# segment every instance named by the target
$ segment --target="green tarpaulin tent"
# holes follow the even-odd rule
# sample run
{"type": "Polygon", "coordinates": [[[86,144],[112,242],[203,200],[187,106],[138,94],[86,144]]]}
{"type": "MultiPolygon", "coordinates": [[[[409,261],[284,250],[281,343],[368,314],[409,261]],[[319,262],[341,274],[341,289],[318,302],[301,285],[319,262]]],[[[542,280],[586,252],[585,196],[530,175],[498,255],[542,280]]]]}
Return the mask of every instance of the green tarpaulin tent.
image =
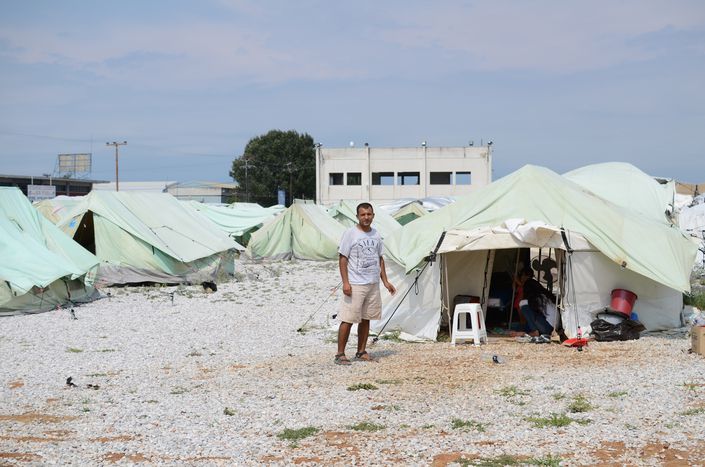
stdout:
{"type": "Polygon", "coordinates": [[[93,285],[98,261],[96,257],[77,244],[41,215],[33,207],[21,191],[16,188],[0,187],[0,314],[46,311],[68,303],[86,301],[94,298],[96,294],[93,285]]]}

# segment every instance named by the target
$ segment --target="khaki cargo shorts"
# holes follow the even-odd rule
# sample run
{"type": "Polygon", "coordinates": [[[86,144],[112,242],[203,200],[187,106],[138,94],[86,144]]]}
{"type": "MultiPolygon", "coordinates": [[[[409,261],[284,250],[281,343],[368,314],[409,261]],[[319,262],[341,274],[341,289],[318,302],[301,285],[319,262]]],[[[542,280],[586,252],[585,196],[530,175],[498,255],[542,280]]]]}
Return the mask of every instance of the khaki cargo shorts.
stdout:
{"type": "Polygon", "coordinates": [[[369,320],[377,320],[381,319],[381,299],[379,282],[374,284],[356,285],[351,285],[352,289],[352,296],[344,295],[340,311],[338,315],[338,319],[343,322],[352,323],[360,323],[362,319],[369,320]]]}

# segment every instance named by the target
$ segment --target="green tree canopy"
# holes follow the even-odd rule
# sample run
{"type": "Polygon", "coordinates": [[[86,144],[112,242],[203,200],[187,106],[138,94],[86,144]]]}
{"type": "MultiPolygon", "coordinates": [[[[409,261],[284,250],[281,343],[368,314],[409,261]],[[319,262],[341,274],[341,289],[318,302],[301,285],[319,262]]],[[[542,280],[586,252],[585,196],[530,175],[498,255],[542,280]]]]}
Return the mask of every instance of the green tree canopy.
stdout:
{"type": "Polygon", "coordinates": [[[252,138],[247,144],[243,154],[233,161],[230,176],[239,183],[240,200],[260,203],[265,206],[277,203],[277,189],[284,189],[287,193],[287,205],[294,198],[314,199],[315,195],[315,154],[313,137],[305,133],[300,135],[297,131],[272,130],[265,134],[252,138]]]}

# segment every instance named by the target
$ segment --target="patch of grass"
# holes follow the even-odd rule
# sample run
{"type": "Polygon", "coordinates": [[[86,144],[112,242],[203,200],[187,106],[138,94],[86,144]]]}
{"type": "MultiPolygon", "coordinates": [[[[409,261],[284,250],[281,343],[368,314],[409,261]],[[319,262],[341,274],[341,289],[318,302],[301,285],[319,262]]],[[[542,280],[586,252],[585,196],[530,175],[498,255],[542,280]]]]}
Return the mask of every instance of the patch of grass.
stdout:
{"type": "Polygon", "coordinates": [[[517,396],[521,396],[528,395],[530,391],[520,389],[516,386],[512,385],[513,386],[508,386],[501,389],[496,392],[500,395],[507,398],[512,398],[517,396]]]}
{"type": "Polygon", "coordinates": [[[397,330],[389,332],[385,332],[380,338],[387,341],[395,342],[399,343],[404,341],[400,338],[401,331],[397,330]]]}
{"type": "Polygon", "coordinates": [[[391,379],[389,380],[375,380],[376,383],[382,385],[395,385],[400,384],[403,382],[400,380],[395,379],[391,379]]]}
{"type": "Polygon", "coordinates": [[[186,355],[186,356],[191,357],[199,357],[203,355],[202,353],[197,350],[193,350],[186,355]]]}
{"type": "Polygon", "coordinates": [[[435,428],[435,425],[433,424],[426,424],[421,427],[423,429],[431,429],[435,428]]]}
{"type": "Polygon", "coordinates": [[[574,421],[576,421],[564,414],[557,414],[553,413],[548,417],[529,417],[525,419],[534,424],[534,426],[539,428],[552,427],[561,427],[566,426],[574,421]]]}
{"type": "Polygon", "coordinates": [[[584,395],[576,395],[573,399],[573,401],[569,404],[568,409],[571,413],[582,413],[591,411],[593,408],[592,404],[586,399],[584,395]]]}
{"type": "Polygon", "coordinates": [[[526,461],[527,464],[540,466],[553,467],[559,467],[562,460],[560,457],[551,455],[540,458],[533,458],[526,461]]]}
{"type": "Polygon", "coordinates": [[[566,394],[562,393],[554,393],[552,396],[555,401],[556,399],[556,401],[564,399],[566,396],[566,394]]]}
{"type": "Polygon", "coordinates": [[[174,395],[178,395],[183,394],[188,392],[190,391],[186,388],[179,386],[175,386],[170,392],[170,394],[174,395]]]}
{"type": "Polygon", "coordinates": [[[285,429],[277,435],[278,439],[290,441],[294,443],[303,439],[314,435],[320,431],[318,428],[310,426],[297,429],[285,429]]]}
{"type": "Polygon", "coordinates": [[[227,407],[225,407],[223,413],[228,416],[232,416],[236,415],[236,411],[234,409],[227,407]]]}
{"type": "Polygon", "coordinates": [[[697,391],[701,385],[696,383],[683,383],[684,388],[689,391],[697,391]]]}
{"type": "Polygon", "coordinates": [[[352,385],[347,388],[348,391],[369,390],[378,390],[378,387],[372,384],[368,383],[358,383],[353,385],[352,385]]]}
{"type": "Polygon", "coordinates": [[[608,393],[608,397],[615,398],[619,398],[628,395],[628,392],[626,391],[615,391],[608,393]]]}
{"type": "Polygon", "coordinates": [[[66,352],[71,353],[79,353],[83,352],[83,349],[71,347],[68,347],[66,350],[66,352]]]}
{"type": "Polygon", "coordinates": [[[514,456],[508,455],[501,455],[493,458],[467,459],[461,457],[453,461],[453,462],[465,467],[471,466],[484,467],[500,467],[521,465],[522,461],[514,456]]]}
{"type": "Polygon", "coordinates": [[[451,425],[453,429],[465,429],[467,428],[474,429],[479,432],[485,432],[486,428],[485,429],[485,424],[471,420],[464,420],[455,418],[451,420],[451,425]]]}
{"type": "Polygon", "coordinates": [[[117,350],[115,349],[101,349],[97,352],[114,352],[117,350]]]}
{"type": "Polygon", "coordinates": [[[359,431],[374,432],[382,430],[386,428],[385,426],[369,422],[361,422],[354,425],[347,427],[355,431],[359,431]]]}
{"type": "Polygon", "coordinates": [[[106,373],[94,373],[90,374],[87,374],[86,377],[106,377],[109,375],[106,373]]]}
{"type": "Polygon", "coordinates": [[[705,407],[699,407],[697,408],[692,408],[680,413],[680,415],[688,416],[697,415],[703,413],[705,413],[705,407]]]}

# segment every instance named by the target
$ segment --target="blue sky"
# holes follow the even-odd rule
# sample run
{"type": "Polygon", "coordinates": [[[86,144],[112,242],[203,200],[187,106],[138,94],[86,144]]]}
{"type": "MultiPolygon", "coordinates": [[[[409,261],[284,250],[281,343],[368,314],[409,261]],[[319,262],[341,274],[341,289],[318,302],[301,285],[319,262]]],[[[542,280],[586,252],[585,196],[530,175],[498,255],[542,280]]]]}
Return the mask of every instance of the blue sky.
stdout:
{"type": "Polygon", "coordinates": [[[425,139],[430,146],[458,146],[494,140],[494,178],[499,178],[528,163],[545,166],[560,173],[588,164],[610,161],[628,161],[650,174],[693,183],[705,180],[705,2],[672,0],[546,1],[465,1],[363,0],[354,2],[263,0],[160,1],[0,0],[0,173],[36,175],[53,171],[58,153],[93,152],[93,178],[114,180],[114,152],[105,142],[128,140],[120,150],[120,180],[227,180],[232,159],[241,154],[249,139],[273,129],[305,131],[327,147],[347,146],[350,141],[378,146],[417,146],[425,139]]]}

